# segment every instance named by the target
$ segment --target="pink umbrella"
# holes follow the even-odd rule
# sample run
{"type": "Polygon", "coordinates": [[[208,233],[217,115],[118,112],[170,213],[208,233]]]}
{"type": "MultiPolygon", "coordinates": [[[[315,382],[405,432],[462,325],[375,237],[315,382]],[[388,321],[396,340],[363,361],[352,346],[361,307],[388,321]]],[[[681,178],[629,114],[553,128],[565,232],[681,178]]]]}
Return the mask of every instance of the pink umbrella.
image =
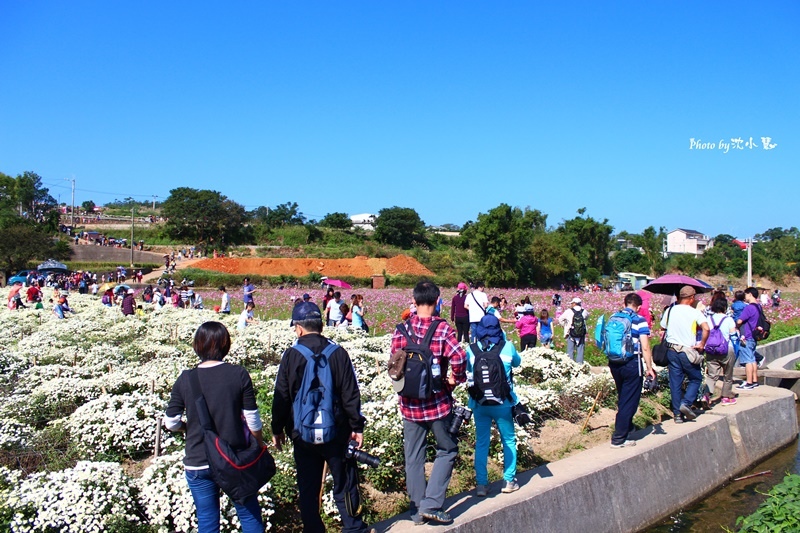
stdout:
{"type": "Polygon", "coordinates": [[[335,279],[327,279],[323,282],[330,286],[334,286],[349,289],[353,287],[349,284],[341,280],[335,279]]]}
{"type": "Polygon", "coordinates": [[[641,288],[652,293],[666,295],[677,295],[681,288],[686,285],[694,287],[697,293],[704,293],[713,291],[713,287],[707,283],[688,276],[673,274],[667,274],[656,279],[641,288]]]}

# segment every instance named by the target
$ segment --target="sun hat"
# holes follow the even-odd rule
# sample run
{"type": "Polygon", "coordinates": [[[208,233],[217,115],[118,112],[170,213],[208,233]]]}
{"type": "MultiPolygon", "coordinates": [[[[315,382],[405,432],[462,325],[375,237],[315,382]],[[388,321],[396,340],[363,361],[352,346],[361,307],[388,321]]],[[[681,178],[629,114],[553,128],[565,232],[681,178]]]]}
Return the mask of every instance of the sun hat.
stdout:
{"type": "Polygon", "coordinates": [[[576,297],[574,297],[571,301],[572,304],[576,304],[580,305],[582,302],[582,300],[580,298],[576,297]]]}
{"type": "Polygon", "coordinates": [[[459,282],[457,288],[459,290],[467,290],[468,288],[467,284],[463,282],[459,282]]]}
{"type": "Polygon", "coordinates": [[[407,358],[407,353],[400,348],[391,355],[388,365],[388,372],[391,379],[394,390],[399,393],[401,392],[404,386],[404,378],[405,366],[407,358]]]}
{"type": "Polygon", "coordinates": [[[534,313],[535,310],[533,305],[531,304],[525,304],[523,307],[523,312],[526,313],[534,313]]]}
{"type": "Polygon", "coordinates": [[[303,302],[293,307],[291,322],[303,321],[313,319],[321,319],[322,315],[318,306],[312,302],[303,302]]]}
{"type": "Polygon", "coordinates": [[[302,297],[303,300],[306,301],[310,300],[310,295],[308,293],[304,293],[302,297]]]}
{"type": "Polygon", "coordinates": [[[482,317],[476,329],[476,336],[479,341],[484,342],[488,342],[493,344],[497,344],[504,339],[503,333],[498,318],[492,314],[487,314],[482,317]]]}

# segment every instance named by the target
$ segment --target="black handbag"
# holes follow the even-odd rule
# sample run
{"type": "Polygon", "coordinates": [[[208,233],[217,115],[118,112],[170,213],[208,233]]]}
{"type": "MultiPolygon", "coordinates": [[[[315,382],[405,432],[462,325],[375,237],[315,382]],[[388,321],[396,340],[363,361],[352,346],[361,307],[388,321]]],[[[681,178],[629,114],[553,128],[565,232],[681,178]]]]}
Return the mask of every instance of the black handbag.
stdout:
{"type": "Polygon", "coordinates": [[[212,478],[222,490],[235,502],[241,504],[259,491],[276,473],[276,464],[266,446],[261,447],[255,438],[251,436],[249,445],[246,449],[237,450],[216,433],[195,369],[190,372],[190,382],[195,401],[195,405],[204,436],[204,444],[212,478]]]}
{"type": "Polygon", "coordinates": [[[512,407],[512,416],[518,425],[524,426],[532,422],[532,418],[528,408],[525,404],[518,403],[512,407]]]}
{"type": "Polygon", "coordinates": [[[669,316],[672,306],[670,306],[667,311],[667,324],[660,343],[652,348],[652,359],[654,364],[663,367],[668,366],[668,360],[667,353],[669,349],[669,346],[666,340],[668,328],[669,316]]]}

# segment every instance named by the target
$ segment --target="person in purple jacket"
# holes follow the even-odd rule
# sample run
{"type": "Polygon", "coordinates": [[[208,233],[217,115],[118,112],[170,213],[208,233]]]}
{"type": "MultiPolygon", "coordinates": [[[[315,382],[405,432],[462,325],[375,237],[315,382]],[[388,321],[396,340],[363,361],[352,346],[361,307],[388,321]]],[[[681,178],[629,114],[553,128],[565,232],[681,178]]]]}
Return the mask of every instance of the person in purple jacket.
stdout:
{"type": "Polygon", "coordinates": [[[758,290],[754,287],[748,287],[744,292],[744,300],[748,304],[741,313],[736,323],[741,333],[741,343],[738,356],[740,363],[745,365],[746,381],[738,386],[738,390],[751,390],[758,387],[757,376],[756,347],[756,341],[753,336],[753,332],[757,327],[761,311],[761,308],[758,302],[759,294],[758,290]]]}

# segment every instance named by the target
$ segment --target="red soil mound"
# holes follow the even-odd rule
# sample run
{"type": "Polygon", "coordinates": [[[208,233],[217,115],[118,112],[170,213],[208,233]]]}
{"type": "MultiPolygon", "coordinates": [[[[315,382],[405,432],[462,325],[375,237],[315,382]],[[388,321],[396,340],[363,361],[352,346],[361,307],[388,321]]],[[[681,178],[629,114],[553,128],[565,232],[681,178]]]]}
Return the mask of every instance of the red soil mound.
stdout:
{"type": "Polygon", "coordinates": [[[433,276],[432,272],[410,256],[400,255],[392,258],[369,258],[361,256],[352,259],[274,258],[210,258],[201,260],[192,265],[195,268],[210,270],[240,275],[248,274],[268,276],[289,275],[300,277],[305,276],[314,271],[331,278],[342,277],[368,278],[374,275],[381,275],[384,271],[389,275],[399,275],[404,274],[424,276],[433,276]]]}

